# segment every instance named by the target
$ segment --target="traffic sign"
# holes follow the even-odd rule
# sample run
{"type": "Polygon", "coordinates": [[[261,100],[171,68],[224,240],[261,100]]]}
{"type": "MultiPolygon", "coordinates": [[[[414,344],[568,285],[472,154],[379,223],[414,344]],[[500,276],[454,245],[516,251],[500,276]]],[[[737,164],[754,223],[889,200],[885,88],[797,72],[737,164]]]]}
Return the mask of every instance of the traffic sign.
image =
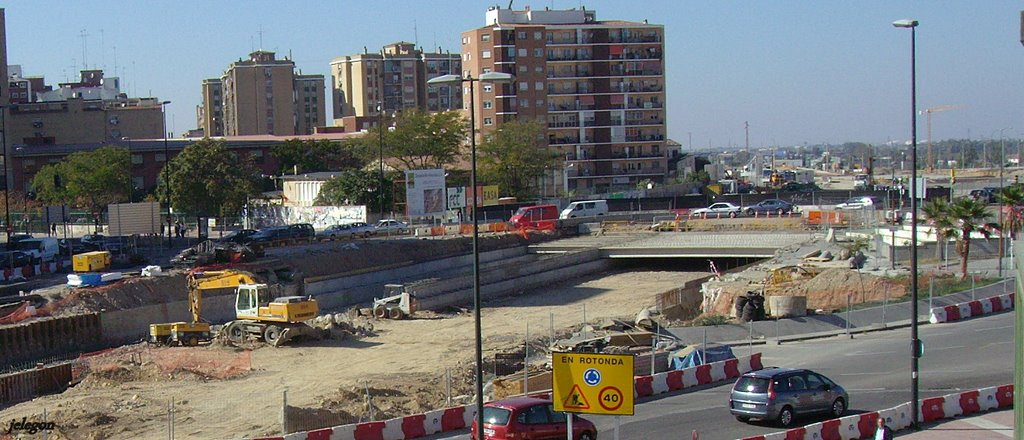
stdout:
{"type": "Polygon", "coordinates": [[[553,353],[553,402],[555,411],[609,415],[634,415],[634,359],[632,355],[619,355],[584,353],[553,353]]]}

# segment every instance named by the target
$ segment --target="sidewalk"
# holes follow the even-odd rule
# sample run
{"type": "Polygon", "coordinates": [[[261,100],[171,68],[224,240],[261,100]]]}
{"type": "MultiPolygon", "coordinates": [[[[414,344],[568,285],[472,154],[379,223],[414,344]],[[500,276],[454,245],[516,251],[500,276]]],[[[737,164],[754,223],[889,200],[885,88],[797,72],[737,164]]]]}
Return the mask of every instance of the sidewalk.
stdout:
{"type": "Polygon", "coordinates": [[[906,430],[895,433],[895,437],[910,440],[935,440],[958,439],[989,440],[1014,438],[1014,411],[1010,409],[978,414],[967,417],[961,417],[923,425],[922,431],[912,431],[906,430]]]}

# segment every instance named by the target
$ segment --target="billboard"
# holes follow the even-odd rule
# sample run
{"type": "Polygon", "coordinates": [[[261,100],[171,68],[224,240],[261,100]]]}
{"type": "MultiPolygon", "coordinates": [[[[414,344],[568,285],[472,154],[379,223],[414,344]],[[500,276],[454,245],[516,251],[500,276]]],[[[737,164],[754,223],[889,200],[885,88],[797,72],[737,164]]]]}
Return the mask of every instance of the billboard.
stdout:
{"type": "Polygon", "coordinates": [[[450,210],[460,209],[466,207],[466,194],[465,187],[456,187],[452,188],[447,188],[447,208],[450,210]]]}
{"type": "Polygon", "coordinates": [[[143,202],[141,203],[115,204],[108,205],[108,226],[110,233],[117,235],[152,234],[161,234],[161,210],[158,202],[143,202]]]}
{"type": "Polygon", "coordinates": [[[406,170],[406,214],[410,217],[417,217],[439,215],[443,215],[447,209],[445,186],[445,175],[443,169],[423,169],[419,170],[406,170]]]}

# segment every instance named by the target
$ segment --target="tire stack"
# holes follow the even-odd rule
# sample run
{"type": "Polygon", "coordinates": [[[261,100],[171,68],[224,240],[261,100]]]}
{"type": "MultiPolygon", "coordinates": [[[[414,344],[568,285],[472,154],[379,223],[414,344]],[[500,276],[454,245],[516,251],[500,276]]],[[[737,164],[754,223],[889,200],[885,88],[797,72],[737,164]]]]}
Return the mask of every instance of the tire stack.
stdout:
{"type": "Polygon", "coordinates": [[[751,291],[748,291],[746,296],[740,296],[736,298],[736,314],[741,322],[757,321],[765,319],[764,296],[751,291]]]}

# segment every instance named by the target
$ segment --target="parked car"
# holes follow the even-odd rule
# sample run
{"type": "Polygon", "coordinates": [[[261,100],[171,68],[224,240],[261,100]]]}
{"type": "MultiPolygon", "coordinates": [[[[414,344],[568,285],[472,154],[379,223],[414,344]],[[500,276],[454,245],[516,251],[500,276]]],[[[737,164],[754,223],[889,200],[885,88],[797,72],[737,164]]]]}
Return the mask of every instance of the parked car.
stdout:
{"type": "MultiPolygon", "coordinates": [[[[484,406],[483,413],[484,422],[482,439],[479,435],[477,421],[473,422],[471,429],[471,438],[475,440],[538,439],[565,439],[567,435],[566,413],[554,412],[551,400],[531,397],[518,397],[489,402],[484,406]]],[[[588,420],[573,414],[573,438],[577,440],[595,440],[597,435],[596,427],[588,420]]]]}
{"type": "Polygon", "coordinates": [[[881,201],[878,197],[870,196],[860,196],[856,197],[853,197],[843,202],[836,205],[835,209],[840,210],[858,210],[866,208],[872,209],[876,209],[882,205],[881,201]]]}
{"type": "Polygon", "coordinates": [[[791,426],[797,415],[828,414],[832,417],[841,417],[849,406],[849,396],[845,389],[824,375],[805,369],[775,368],[768,368],[743,374],[734,385],[729,398],[729,410],[739,421],[746,422],[753,418],[776,421],[784,427],[791,426]]]}
{"type": "Polygon", "coordinates": [[[571,202],[565,209],[561,211],[559,218],[564,219],[583,217],[591,217],[607,215],[609,211],[606,200],[591,200],[587,201],[581,201],[571,202]]]}
{"type": "Polygon", "coordinates": [[[105,236],[101,234],[87,234],[82,236],[80,240],[82,244],[88,251],[92,251],[103,250],[103,243],[105,240],[105,236]]]}
{"type": "Polygon", "coordinates": [[[970,191],[969,195],[976,200],[979,200],[985,203],[997,203],[997,198],[996,194],[998,190],[997,188],[983,188],[981,189],[976,189],[970,191]]]}
{"type": "Polygon", "coordinates": [[[375,227],[374,225],[368,225],[363,222],[355,222],[351,223],[334,225],[317,232],[317,236],[321,237],[340,238],[352,238],[361,237],[365,238],[373,234],[375,227]]]}
{"type": "Polygon", "coordinates": [[[7,245],[7,250],[17,250],[17,243],[22,240],[30,239],[35,238],[30,234],[14,234],[11,235],[7,245]]]}
{"type": "Polygon", "coordinates": [[[715,216],[719,215],[723,216],[736,217],[741,214],[741,207],[728,202],[717,202],[705,208],[700,208],[692,210],[690,214],[695,216],[707,214],[709,216],[715,216]]]}
{"type": "Polygon", "coordinates": [[[60,250],[59,244],[57,239],[52,237],[41,237],[39,238],[31,238],[21,240],[15,243],[16,250],[24,252],[31,256],[33,262],[47,261],[46,262],[55,260],[60,250]]]}
{"type": "Polygon", "coordinates": [[[92,249],[87,248],[81,241],[80,239],[72,238],[67,239],[62,239],[58,240],[60,248],[61,255],[77,254],[87,252],[92,249]]]}
{"type": "Polygon", "coordinates": [[[294,237],[288,226],[280,226],[278,227],[273,227],[262,229],[249,237],[248,243],[259,244],[266,244],[276,241],[289,239],[294,237]]]}
{"type": "Polygon", "coordinates": [[[252,229],[242,229],[233,231],[215,240],[216,242],[223,243],[232,243],[243,244],[247,242],[251,236],[257,233],[259,231],[252,229]]]}
{"type": "Polygon", "coordinates": [[[5,252],[0,252],[0,269],[5,269],[19,267],[23,267],[32,264],[32,257],[30,254],[20,251],[9,251],[5,252]]]}
{"type": "Polygon", "coordinates": [[[292,224],[288,226],[289,231],[293,238],[312,238],[316,236],[316,232],[314,228],[311,224],[305,223],[301,223],[299,224],[292,224]]]}
{"type": "Polygon", "coordinates": [[[791,203],[778,199],[767,199],[753,205],[743,208],[743,212],[749,215],[770,213],[775,214],[787,214],[795,211],[795,207],[791,203]]]}
{"type": "Polygon", "coordinates": [[[393,219],[384,219],[379,221],[375,226],[374,234],[379,235],[383,234],[386,235],[391,235],[398,234],[400,235],[409,233],[409,227],[406,223],[393,219]]]}
{"type": "Polygon", "coordinates": [[[520,207],[510,218],[509,221],[513,227],[519,228],[532,227],[543,227],[547,224],[554,224],[559,217],[558,207],[555,205],[548,204],[546,205],[536,205],[520,207]]]}

